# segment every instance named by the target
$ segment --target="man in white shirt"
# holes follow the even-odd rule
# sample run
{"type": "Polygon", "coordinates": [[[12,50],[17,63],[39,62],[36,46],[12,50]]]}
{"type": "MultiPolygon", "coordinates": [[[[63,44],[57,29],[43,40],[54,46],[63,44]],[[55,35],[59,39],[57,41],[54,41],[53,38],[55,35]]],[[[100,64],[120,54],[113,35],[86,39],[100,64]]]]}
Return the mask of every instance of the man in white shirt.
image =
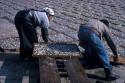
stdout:
{"type": "Polygon", "coordinates": [[[41,33],[44,41],[47,42],[48,42],[48,33],[49,23],[52,19],[54,15],[54,13],[53,9],[46,7],[41,10],[42,11],[30,9],[22,10],[17,13],[15,17],[15,25],[17,29],[19,35],[20,41],[20,58],[21,60],[30,59],[32,58],[33,49],[34,47],[34,43],[38,43],[37,32],[36,33],[36,28],[38,25],[41,29],[41,33]]]}

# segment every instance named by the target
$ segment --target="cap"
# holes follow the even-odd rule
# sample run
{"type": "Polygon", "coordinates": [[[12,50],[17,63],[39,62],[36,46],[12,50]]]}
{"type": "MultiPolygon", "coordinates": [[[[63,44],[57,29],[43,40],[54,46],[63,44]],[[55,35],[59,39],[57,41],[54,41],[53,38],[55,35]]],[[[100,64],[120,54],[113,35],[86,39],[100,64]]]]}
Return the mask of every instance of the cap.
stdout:
{"type": "Polygon", "coordinates": [[[50,15],[54,16],[54,12],[53,9],[49,8],[50,7],[46,7],[42,9],[44,10],[43,11],[50,15]]]}

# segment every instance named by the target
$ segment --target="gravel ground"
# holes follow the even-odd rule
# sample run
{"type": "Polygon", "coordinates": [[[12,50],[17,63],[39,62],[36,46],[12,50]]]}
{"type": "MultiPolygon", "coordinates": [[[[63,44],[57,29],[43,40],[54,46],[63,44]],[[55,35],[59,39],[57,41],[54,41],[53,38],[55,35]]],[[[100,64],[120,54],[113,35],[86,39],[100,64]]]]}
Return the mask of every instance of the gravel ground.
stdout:
{"type": "Polygon", "coordinates": [[[53,0],[55,1],[49,0],[33,0],[35,1],[29,0],[0,0],[0,35],[1,33],[0,39],[7,37],[9,37],[18,36],[17,32],[13,23],[15,14],[17,13],[17,11],[27,8],[31,8],[40,9],[43,7],[48,6],[53,8],[55,12],[55,16],[56,16],[53,22],[51,22],[51,28],[49,29],[49,33],[51,34],[49,39],[52,41],[58,41],[58,42],[62,41],[69,42],[76,41],[78,40],[77,36],[77,32],[81,23],[83,23],[92,18],[96,18],[99,19],[104,18],[109,20],[110,22],[110,29],[112,33],[112,37],[114,41],[118,48],[118,53],[120,53],[123,57],[125,54],[124,49],[125,51],[125,44],[124,46],[125,40],[125,34],[124,36],[125,30],[125,1],[123,0],[53,0]]]}
{"type": "MultiPolygon", "coordinates": [[[[81,23],[83,23],[92,18],[102,19],[103,18],[108,19],[110,22],[110,29],[112,33],[112,38],[117,46],[118,50],[118,53],[123,56],[125,56],[125,44],[124,46],[125,40],[125,0],[0,0],[0,40],[3,40],[7,38],[14,37],[18,37],[18,36],[17,32],[13,23],[14,21],[14,17],[17,12],[18,11],[27,8],[32,8],[39,9],[43,7],[48,6],[53,8],[55,12],[55,18],[53,22],[51,22],[51,28],[49,29],[50,37],[49,36],[50,41],[54,41],[63,42],[61,41],[69,42],[76,41],[78,40],[77,36],[77,32],[81,23]]],[[[122,66],[118,68],[117,67],[113,69],[116,69],[116,73],[120,74],[121,78],[121,81],[113,82],[116,83],[124,83],[122,80],[125,78],[122,72],[124,72],[124,66],[122,66]]],[[[39,40],[42,41],[44,41],[40,38],[39,36],[39,40]]]]}

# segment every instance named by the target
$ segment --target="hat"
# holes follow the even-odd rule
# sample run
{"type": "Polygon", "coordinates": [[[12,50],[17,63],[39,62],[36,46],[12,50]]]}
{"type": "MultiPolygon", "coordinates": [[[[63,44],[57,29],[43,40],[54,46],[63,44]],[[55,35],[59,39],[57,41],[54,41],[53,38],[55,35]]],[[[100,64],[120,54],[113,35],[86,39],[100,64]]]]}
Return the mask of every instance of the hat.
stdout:
{"type": "Polygon", "coordinates": [[[50,7],[46,7],[42,9],[44,10],[43,11],[50,15],[54,16],[54,12],[53,9],[49,8],[50,7]]]}

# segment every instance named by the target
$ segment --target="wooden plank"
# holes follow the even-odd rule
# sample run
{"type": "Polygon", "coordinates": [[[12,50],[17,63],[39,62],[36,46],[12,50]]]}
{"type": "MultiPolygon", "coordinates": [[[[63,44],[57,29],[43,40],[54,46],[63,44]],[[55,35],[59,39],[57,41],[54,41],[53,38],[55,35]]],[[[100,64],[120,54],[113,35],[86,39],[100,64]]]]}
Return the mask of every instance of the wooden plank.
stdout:
{"type": "Polygon", "coordinates": [[[58,58],[67,59],[67,60],[71,58],[81,58],[81,56],[72,56],[74,57],[70,56],[66,56],[60,55],[61,56],[56,55],[50,56],[52,55],[45,56],[47,55],[38,56],[40,55],[36,55],[34,56],[33,54],[33,57],[41,58],[45,57],[58,58]]]}
{"type": "MultiPolygon", "coordinates": [[[[119,60],[118,63],[121,64],[125,65],[125,57],[123,56],[118,56],[119,60]]],[[[113,61],[113,55],[110,56],[110,61],[113,61]]]]}
{"type": "Polygon", "coordinates": [[[71,83],[90,83],[90,81],[85,73],[85,72],[78,59],[72,59],[65,61],[65,65],[70,79],[71,83]]]}
{"type": "Polygon", "coordinates": [[[61,83],[60,78],[56,64],[55,60],[51,58],[47,58],[49,57],[42,59],[41,57],[39,60],[40,74],[40,83],[61,83]]]}

